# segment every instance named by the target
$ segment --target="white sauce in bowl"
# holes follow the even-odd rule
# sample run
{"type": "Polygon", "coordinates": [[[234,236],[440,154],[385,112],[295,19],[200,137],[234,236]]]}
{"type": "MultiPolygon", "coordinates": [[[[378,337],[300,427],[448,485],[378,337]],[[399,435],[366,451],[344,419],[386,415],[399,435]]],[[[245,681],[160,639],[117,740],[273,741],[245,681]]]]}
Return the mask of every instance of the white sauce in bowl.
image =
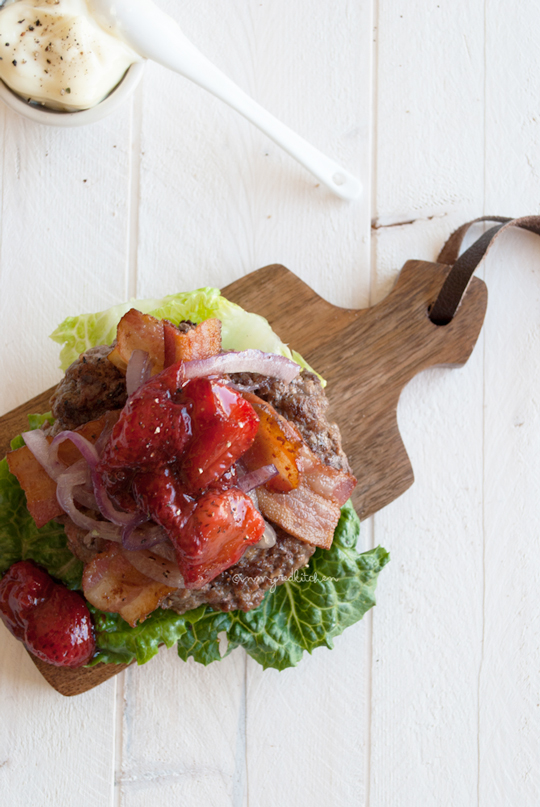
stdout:
{"type": "Polygon", "coordinates": [[[90,0],[16,0],[5,5],[0,11],[0,79],[23,98],[57,110],[72,111],[87,109],[96,105],[111,92],[122,78],[130,65],[140,60],[140,56],[110,31],[105,31],[92,16],[90,0]]]}

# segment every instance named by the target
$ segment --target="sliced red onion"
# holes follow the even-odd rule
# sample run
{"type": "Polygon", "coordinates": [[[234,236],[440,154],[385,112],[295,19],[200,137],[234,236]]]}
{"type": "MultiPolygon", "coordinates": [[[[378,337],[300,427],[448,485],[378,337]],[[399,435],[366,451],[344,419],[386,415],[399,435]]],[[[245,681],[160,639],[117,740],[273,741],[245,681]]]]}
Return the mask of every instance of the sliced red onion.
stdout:
{"type": "Polygon", "coordinates": [[[50,445],[50,453],[52,461],[57,461],[58,455],[58,448],[61,442],[69,439],[78,449],[90,468],[94,468],[99,459],[98,453],[94,445],[80,433],[68,430],[64,430],[56,435],[50,445]]]}
{"type": "Polygon", "coordinates": [[[85,486],[79,486],[74,489],[74,497],[75,501],[88,509],[92,510],[96,510],[98,509],[95,497],[92,491],[88,490],[88,488],[85,484],[85,486]]]}
{"type": "Polygon", "coordinates": [[[176,561],[176,552],[173,545],[167,537],[163,542],[155,545],[152,549],[153,553],[167,559],[171,561],[176,561]]]}
{"type": "Polygon", "coordinates": [[[151,361],[148,353],[142,350],[136,349],[132,353],[129,359],[126,372],[126,388],[128,396],[132,394],[146,381],[150,378],[151,368],[151,361]]]}
{"type": "Polygon", "coordinates": [[[56,481],[58,477],[66,468],[65,464],[60,461],[56,456],[51,454],[51,445],[42,430],[36,429],[22,434],[25,443],[35,458],[51,478],[56,481]]]}
{"type": "Polygon", "coordinates": [[[100,521],[83,513],[75,506],[76,487],[86,483],[88,471],[86,463],[82,460],[67,468],[57,479],[57,498],[61,507],[76,525],[86,530],[109,540],[119,540],[120,534],[120,528],[108,522],[100,521]]]}
{"type": "Polygon", "coordinates": [[[285,357],[253,349],[237,352],[233,351],[224,353],[202,360],[192,360],[184,363],[185,378],[190,379],[210,375],[249,372],[274,377],[288,383],[298,375],[301,369],[299,365],[285,357]]]}
{"type": "Polygon", "coordinates": [[[155,581],[173,588],[185,588],[184,580],[182,575],[175,560],[172,561],[161,557],[154,551],[139,550],[129,552],[126,556],[129,562],[140,572],[155,581]]]}
{"type": "Polygon", "coordinates": [[[58,445],[68,438],[78,448],[91,471],[95,502],[102,516],[113,524],[122,527],[139,524],[138,515],[116,509],[105,489],[101,476],[96,470],[96,466],[99,460],[99,456],[95,446],[79,433],[70,431],[64,431],[55,436],[51,444],[51,450],[57,450],[58,445]]]}
{"type": "Polygon", "coordinates": [[[259,548],[264,549],[268,549],[276,545],[277,540],[277,536],[274,528],[269,522],[265,521],[265,530],[262,537],[256,545],[259,548]]]}
{"type": "MultiPolygon", "coordinates": [[[[94,494],[97,506],[104,518],[121,527],[134,527],[141,523],[140,512],[135,514],[119,510],[115,507],[106,490],[100,473],[95,468],[92,472],[92,481],[94,490],[94,494]]],[[[142,520],[146,520],[145,516],[142,520]]]]}
{"type": "Polygon", "coordinates": [[[122,532],[122,544],[125,549],[132,551],[151,548],[168,540],[167,534],[163,528],[153,522],[149,523],[148,517],[141,513],[138,517],[137,521],[129,525],[125,526],[122,532]]]}
{"type": "Polygon", "coordinates": [[[108,442],[113,430],[114,424],[109,422],[102,430],[97,440],[96,439],[95,447],[99,457],[102,455],[105,446],[108,442]]]}
{"type": "Polygon", "coordinates": [[[276,476],[278,473],[276,466],[272,464],[261,467],[254,471],[247,473],[239,478],[237,482],[237,487],[245,493],[247,493],[265,483],[270,479],[276,476]]]}

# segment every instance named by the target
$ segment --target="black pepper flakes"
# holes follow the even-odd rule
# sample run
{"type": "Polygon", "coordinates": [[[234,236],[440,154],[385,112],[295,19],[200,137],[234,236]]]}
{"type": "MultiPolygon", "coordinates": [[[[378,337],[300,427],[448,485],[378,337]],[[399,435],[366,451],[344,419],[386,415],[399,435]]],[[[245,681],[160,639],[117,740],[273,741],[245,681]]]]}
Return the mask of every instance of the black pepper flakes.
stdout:
{"type": "Polygon", "coordinates": [[[17,64],[17,60],[13,59],[15,60],[12,60],[12,63],[16,68],[17,64]]]}

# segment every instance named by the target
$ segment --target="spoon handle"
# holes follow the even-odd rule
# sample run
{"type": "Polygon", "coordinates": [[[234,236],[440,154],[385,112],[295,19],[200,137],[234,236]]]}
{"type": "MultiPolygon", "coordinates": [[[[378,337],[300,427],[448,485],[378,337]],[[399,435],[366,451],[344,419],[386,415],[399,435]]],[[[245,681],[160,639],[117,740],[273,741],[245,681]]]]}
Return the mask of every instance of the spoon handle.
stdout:
{"type": "Polygon", "coordinates": [[[106,16],[108,23],[106,27],[115,29],[139,54],[183,75],[227,103],[266,134],[340,198],[350,200],[357,198],[363,189],[360,181],[333,160],[329,158],[290,129],[252,99],[203,55],[187,38],[173,19],[162,11],[150,0],[93,0],[93,4],[98,12],[102,9],[102,25],[106,16]]]}

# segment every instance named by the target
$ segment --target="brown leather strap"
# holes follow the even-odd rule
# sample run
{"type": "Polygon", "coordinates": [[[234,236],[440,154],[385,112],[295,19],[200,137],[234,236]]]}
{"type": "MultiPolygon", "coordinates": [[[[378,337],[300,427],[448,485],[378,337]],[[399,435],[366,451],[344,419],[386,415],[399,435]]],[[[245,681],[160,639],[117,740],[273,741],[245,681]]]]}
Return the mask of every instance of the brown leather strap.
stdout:
{"type": "Polygon", "coordinates": [[[446,325],[452,320],[462,300],[474,272],[489,249],[497,235],[508,227],[515,226],[523,228],[540,235],[540,216],[529,216],[516,219],[495,216],[479,217],[463,225],[451,235],[441,251],[437,261],[452,266],[435,302],[430,310],[430,318],[436,325],[446,325]],[[494,221],[499,223],[487,231],[469,248],[458,258],[459,251],[465,235],[474,222],[494,221]]]}

